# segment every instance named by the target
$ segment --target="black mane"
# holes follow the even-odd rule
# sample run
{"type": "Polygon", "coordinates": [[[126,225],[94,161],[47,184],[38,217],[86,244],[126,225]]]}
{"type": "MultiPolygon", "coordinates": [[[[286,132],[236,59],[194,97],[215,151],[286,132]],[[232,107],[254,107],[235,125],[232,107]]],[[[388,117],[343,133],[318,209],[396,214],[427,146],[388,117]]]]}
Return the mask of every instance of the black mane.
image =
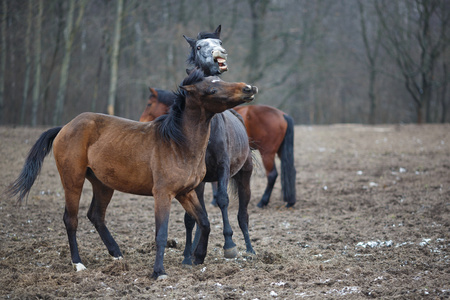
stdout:
{"type": "Polygon", "coordinates": [[[205,39],[210,38],[216,39],[220,39],[221,25],[219,25],[215,32],[202,32],[198,33],[197,40],[205,39]]]}
{"type": "MultiPolygon", "coordinates": [[[[159,116],[154,122],[157,129],[158,134],[164,141],[168,142],[173,141],[179,146],[184,146],[186,142],[185,137],[182,131],[182,117],[185,107],[185,103],[187,92],[179,88],[175,92],[171,92],[174,102],[170,109],[169,113],[165,115],[159,116]]],[[[198,69],[194,69],[183,81],[180,86],[191,85],[197,83],[201,81],[205,78],[203,71],[198,69]]]]}

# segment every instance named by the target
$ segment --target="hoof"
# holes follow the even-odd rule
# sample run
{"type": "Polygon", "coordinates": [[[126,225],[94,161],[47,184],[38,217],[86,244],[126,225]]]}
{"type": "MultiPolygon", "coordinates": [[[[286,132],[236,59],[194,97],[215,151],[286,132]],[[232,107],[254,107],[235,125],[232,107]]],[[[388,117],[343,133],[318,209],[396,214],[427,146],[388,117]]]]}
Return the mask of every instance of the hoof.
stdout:
{"type": "Polygon", "coordinates": [[[154,271],[153,272],[153,273],[151,277],[154,279],[158,280],[162,280],[168,278],[168,276],[163,270],[158,276],[158,273],[154,271]]]}
{"type": "Polygon", "coordinates": [[[113,257],[113,260],[119,260],[119,261],[124,259],[122,258],[124,257],[120,256],[118,257],[113,257]]]}
{"type": "Polygon", "coordinates": [[[75,270],[75,271],[79,272],[80,271],[86,270],[86,267],[81,263],[72,263],[72,265],[75,270]]]}
{"type": "Polygon", "coordinates": [[[184,258],[182,262],[182,265],[185,266],[192,266],[192,259],[190,258],[184,258]]]}
{"type": "Polygon", "coordinates": [[[235,258],[237,255],[238,254],[237,247],[231,247],[233,248],[225,249],[224,250],[224,257],[227,258],[235,258]]]}
{"type": "Polygon", "coordinates": [[[257,257],[256,253],[253,249],[253,251],[247,251],[241,256],[247,260],[251,261],[257,257]]]}
{"type": "Polygon", "coordinates": [[[257,205],[258,208],[263,208],[267,207],[268,204],[261,202],[260,201],[257,205]]]}
{"type": "Polygon", "coordinates": [[[163,280],[168,278],[168,275],[164,274],[159,276],[158,275],[157,280],[163,280]]]}
{"type": "Polygon", "coordinates": [[[293,203],[287,203],[285,207],[288,208],[293,208],[295,204],[295,202],[293,203]]]}

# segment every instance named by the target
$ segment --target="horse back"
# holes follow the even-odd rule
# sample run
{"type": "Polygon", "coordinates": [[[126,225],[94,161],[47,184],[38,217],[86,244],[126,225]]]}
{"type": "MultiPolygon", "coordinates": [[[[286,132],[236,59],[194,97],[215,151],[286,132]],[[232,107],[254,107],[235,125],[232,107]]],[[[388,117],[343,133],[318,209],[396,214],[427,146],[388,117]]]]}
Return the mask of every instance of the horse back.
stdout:
{"type": "Polygon", "coordinates": [[[88,169],[91,169],[97,178],[106,185],[113,189],[136,194],[150,194],[153,183],[152,163],[162,151],[156,152],[155,142],[151,142],[155,137],[154,131],[149,123],[142,123],[108,115],[92,113],[83,113],[64,126],[53,142],[53,151],[57,166],[63,182],[81,182],[84,178],[88,169]]]}
{"type": "Polygon", "coordinates": [[[285,113],[278,109],[267,105],[249,105],[237,107],[234,109],[243,117],[245,125],[250,141],[251,147],[257,149],[263,153],[276,153],[278,150],[284,138],[288,125],[288,124],[284,117],[285,113]]]}
{"type": "Polygon", "coordinates": [[[207,174],[204,181],[216,181],[218,172],[217,168],[222,167],[225,163],[229,161],[230,169],[230,177],[234,176],[243,166],[250,152],[249,143],[245,127],[241,120],[231,112],[227,110],[227,111],[215,115],[211,122],[211,132],[206,154],[206,160],[207,174]]]}

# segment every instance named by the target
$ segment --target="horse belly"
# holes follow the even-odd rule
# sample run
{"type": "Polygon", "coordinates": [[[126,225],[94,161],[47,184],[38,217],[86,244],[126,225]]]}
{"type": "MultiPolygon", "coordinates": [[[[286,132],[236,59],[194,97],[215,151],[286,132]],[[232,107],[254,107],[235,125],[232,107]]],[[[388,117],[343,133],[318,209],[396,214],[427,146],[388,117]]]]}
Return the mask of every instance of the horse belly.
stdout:
{"type": "Polygon", "coordinates": [[[111,188],[122,192],[140,195],[152,195],[153,181],[151,173],[147,172],[143,172],[138,167],[130,168],[133,164],[125,166],[123,165],[106,166],[100,167],[95,164],[89,167],[93,170],[95,175],[102,183],[111,188]]]}

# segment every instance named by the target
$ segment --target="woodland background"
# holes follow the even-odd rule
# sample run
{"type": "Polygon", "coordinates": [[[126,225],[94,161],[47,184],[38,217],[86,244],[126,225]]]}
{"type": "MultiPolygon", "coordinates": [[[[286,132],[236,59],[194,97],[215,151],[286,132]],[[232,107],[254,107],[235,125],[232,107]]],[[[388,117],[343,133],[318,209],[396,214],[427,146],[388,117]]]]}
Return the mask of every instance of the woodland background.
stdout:
{"type": "Polygon", "coordinates": [[[450,97],[448,92],[450,55],[449,44],[450,1],[446,0],[243,0],[168,0],[164,1],[112,0],[1,0],[0,65],[0,124],[36,126],[64,124],[81,112],[90,111],[109,113],[132,119],[138,119],[146,104],[149,86],[174,90],[184,77],[189,46],[182,36],[196,37],[199,31],[212,31],[221,23],[223,44],[228,52],[229,71],[223,75],[223,80],[242,81],[258,86],[260,91],[255,103],[275,106],[290,114],[300,124],[365,123],[428,123],[449,122],[450,97]]]}

